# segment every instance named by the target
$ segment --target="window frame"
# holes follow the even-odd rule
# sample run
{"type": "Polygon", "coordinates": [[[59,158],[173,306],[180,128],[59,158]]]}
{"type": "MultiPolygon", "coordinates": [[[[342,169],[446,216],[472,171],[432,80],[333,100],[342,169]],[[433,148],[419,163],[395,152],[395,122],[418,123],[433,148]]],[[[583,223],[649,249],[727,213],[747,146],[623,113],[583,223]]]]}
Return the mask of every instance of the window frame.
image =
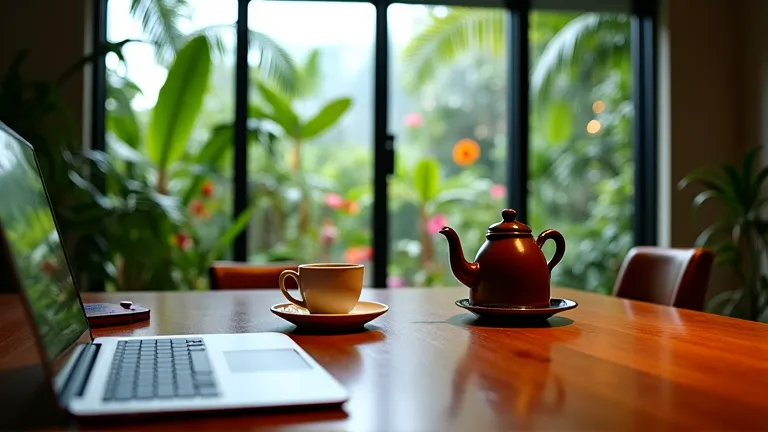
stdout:
{"type": "MultiPolygon", "coordinates": [[[[658,226],[657,117],[657,53],[658,0],[484,0],[476,2],[469,0],[405,0],[401,1],[379,0],[337,0],[337,2],[371,3],[376,9],[375,57],[374,66],[374,196],[372,224],[374,253],[372,287],[386,288],[389,247],[388,178],[394,171],[395,146],[388,126],[389,90],[389,51],[387,7],[393,3],[505,8],[511,17],[507,36],[507,121],[509,129],[507,140],[507,204],[517,210],[521,220],[527,220],[529,143],[529,17],[532,10],[564,10],[631,13],[631,61],[633,78],[633,102],[635,113],[633,128],[633,152],[635,165],[633,231],[635,245],[657,245],[658,226]]],[[[248,81],[248,6],[251,0],[238,0],[238,16],[236,26],[235,72],[235,130],[233,168],[234,201],[233,219],[245,211],[248,204],[247,141],[248,81]]],[[[106,66],[104,60],[93,64],[90,119],[91,149],[102,150],[106,149],[106,66]]],[[[107,0],[93,0],[92,50],[97,53],[107,41],[107,0]]],[[[233,242],[233,260],[247,261],[247,227],[233,242]]],[[[104,290],[103,281],[89,281],[91,289],[104,290]]],[[[104,179],[94,178],[96,185],[104,189],[104,179]]],[[[325,0],[267,0],[272,1],[329,1],[325,0]]]]}

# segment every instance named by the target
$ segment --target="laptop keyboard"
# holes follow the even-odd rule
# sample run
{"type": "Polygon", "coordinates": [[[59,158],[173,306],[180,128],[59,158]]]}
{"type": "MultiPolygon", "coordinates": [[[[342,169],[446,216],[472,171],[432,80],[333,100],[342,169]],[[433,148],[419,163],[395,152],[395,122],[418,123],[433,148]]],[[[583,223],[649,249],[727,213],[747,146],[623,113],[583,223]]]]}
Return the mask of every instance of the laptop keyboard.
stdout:
{"type": "Polygon", "coordinates": [[[175,338],[173,339],[157,339],[118,341],[104,397],[105,401],[119,401],[139,399],[152,399],[206,397],[218,396],[218,392],[204,343],[201,338],[175,338]]]}

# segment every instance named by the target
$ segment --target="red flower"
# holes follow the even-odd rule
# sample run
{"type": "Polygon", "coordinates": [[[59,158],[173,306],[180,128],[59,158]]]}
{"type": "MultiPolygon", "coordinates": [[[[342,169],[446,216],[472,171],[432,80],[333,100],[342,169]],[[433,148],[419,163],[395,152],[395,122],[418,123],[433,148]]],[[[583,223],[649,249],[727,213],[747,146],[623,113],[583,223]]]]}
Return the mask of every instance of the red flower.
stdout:
{"type": "Polygon", "coordinates": [[[205,181],[201,189],[202,195],[207,198],[209,198],[213,195],[214,191],[214,187],[212,183],[209,181],[205,181]]]}
{"type": "Polygon", "coordinates": [[[443,227],[447,226],[448,222],[446,216],[442,214],[437,214],[429,219],[426,223],[425,228],[429,234],[435,234],[439,232],[443,227]]]}
{"type": "Polygon", "coordinates": [[[42,271],[50,276],[52,275],[58,270],[58,266],[56,265],[55,261],[49,260],[45,260],[40,263],[40,268],[42,271]]]}
{"type": "Polygon", "coordinates": [[[373,253],[371,246],[359,246],[357,247],[352,247],[346,250],[345,255],[345,261],[349,263],[360,264],[368,262],[372,259],[373,253]]]}
{"type": "Polygon", "coordinates": [[[410,128],[415,128],[421,126],[423,123],[423,116],[419,113],[409,113],[404,116],[403,120],[405,125],[410,128]]]}
{"type": "Polygon", "coordinates": [[[506,192],[506,187],[503,185],[497,184],[495,184],[491,186],[490,190],[490,194],[491,198],[496,200],[501,199],[502,199],[506,196],[507,190],[506,192]]]}
{"type": "Polygon", "coordinates": [[[178,233],[174,236],[174,240],[177,246],[184,251],[188,250],[192,247],[193,243],[192,238],[182,233],[178,233]]]}
{"type": "Polygon", "coordinates": [[[335,193],[328,193],[325,198],[325,202],[328,207],[335,209],[339,209],[344,206],[346,202],[343,197],[335,193]]]}
{"type": "Polygon", "coordinates": [[[208,214],[204,204],[201,201],[195,200],[191,202],[190,207],[191,214],[197,217],[206,217],[208,214]]]}

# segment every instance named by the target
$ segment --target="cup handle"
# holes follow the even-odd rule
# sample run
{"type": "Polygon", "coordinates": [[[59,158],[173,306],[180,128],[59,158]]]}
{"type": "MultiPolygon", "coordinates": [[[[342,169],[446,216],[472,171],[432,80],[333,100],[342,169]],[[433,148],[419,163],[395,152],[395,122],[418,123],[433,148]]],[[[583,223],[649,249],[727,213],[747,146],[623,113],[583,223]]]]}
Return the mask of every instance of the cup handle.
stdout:
{"type": "Polygon", "coordinates": [[[279,277],[279,286],[281,291],[287,300],[296,305],[302,307],[306,309],[306,304],[304,300],[299,300],[295,298],[290,294],[285,286],[285,280],[287,277],[291,277],[296,281],[300,291],[299,276],[297,272],[292,270],[284,270],[279,277]]]}

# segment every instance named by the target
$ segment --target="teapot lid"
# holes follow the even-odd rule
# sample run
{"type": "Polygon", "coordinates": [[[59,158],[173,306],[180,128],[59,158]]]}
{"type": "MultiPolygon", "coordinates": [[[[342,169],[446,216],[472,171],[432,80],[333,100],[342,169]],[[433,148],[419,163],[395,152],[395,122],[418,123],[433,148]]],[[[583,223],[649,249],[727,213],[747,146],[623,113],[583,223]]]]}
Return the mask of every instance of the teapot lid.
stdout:
{"type": "Polygon", "coordinates": [[[511,209],[505,209],[501,212],[503,221],[497,223],[492,225],[488,228],[488,233],[531,233],[531,229],[525,224],[516,220],[517,211],[511,209]]]}

